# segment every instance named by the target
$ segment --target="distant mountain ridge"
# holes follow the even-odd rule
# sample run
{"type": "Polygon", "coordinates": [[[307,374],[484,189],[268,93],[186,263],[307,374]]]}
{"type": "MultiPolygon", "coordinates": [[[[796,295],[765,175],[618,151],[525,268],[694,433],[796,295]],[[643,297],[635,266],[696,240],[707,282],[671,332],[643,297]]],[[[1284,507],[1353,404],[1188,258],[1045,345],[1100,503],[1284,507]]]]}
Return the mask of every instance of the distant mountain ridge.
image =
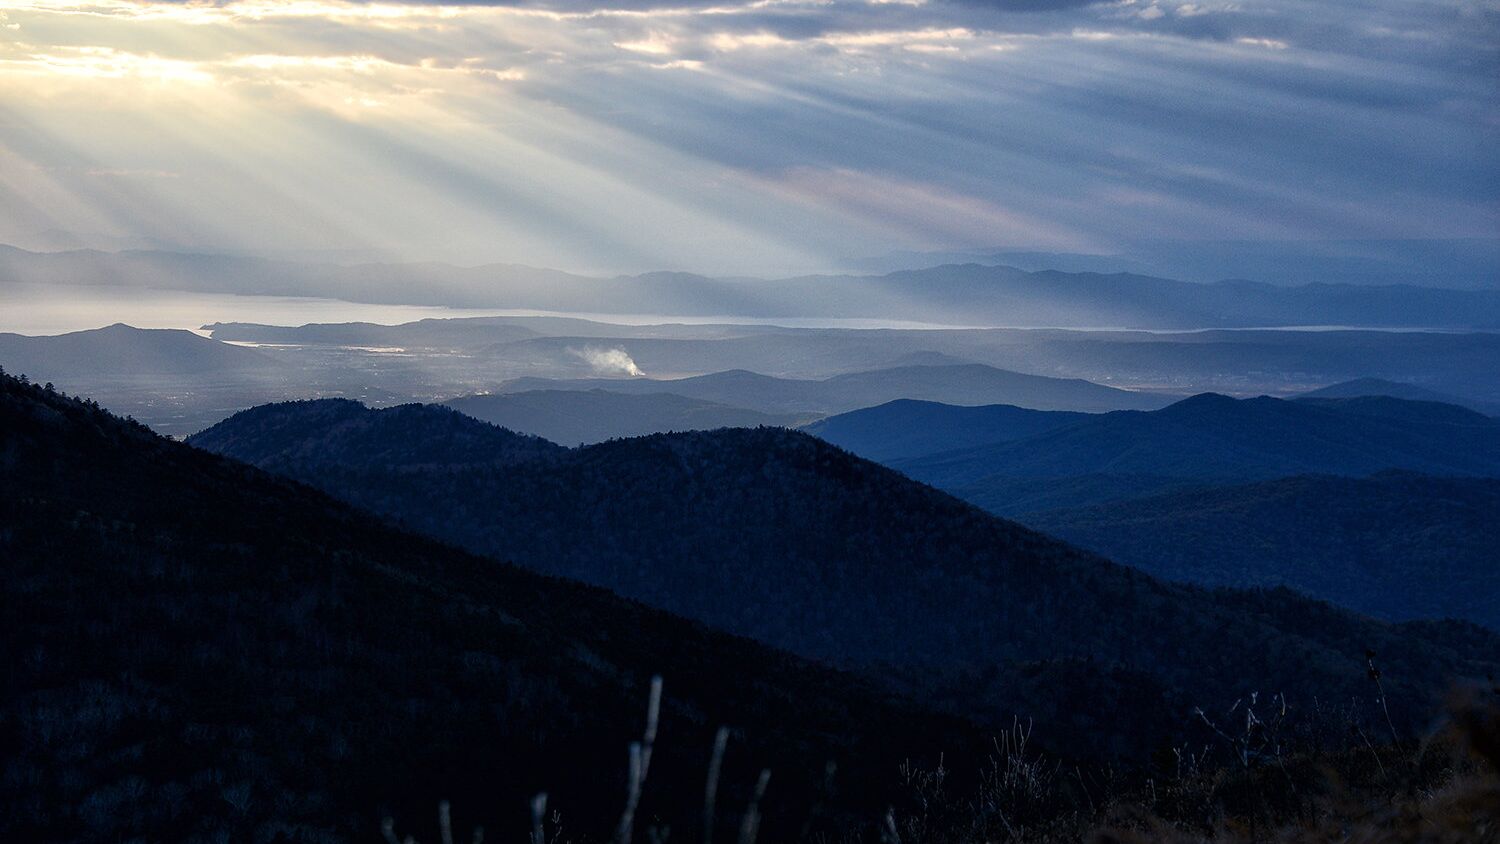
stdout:
{"type": "Polygon", "coordinates": [[[1078,379],[1053,378],[1003,370],[981,364],[908,366],[849,373],[818,380],[778,378],[739,369],[678,379],[621,378],[569,379],[522,378],[502,384],[499,392],[570,389],[601,390],[630,393],[669,392],[693,398],[755,409],[769,413],[839,413],[901,399],[941,401],[950,404],[986,404],[1005,403],[1047,410],[1111,410],[1125,408],[1160,408],[1171,398],[1117,389],[1078,379]]]}
{"type": "Polygon", "coordinates": [[[362,322],[281,326],[234,323],[216,323],[204,327],[218,340],[264,343],[307,344],[345,346],[415,346],[427,348],[450,348],[481,344],[512,341],[539,336],[537,332],[509,318],[466,318],[428,319],[397,325],[390,325],[362,322]]]}
{"type": "Polygon", "coordinates": [[[286,369],[279,361],[256,351],[205,338],[185,330],[141,329],[118,323],[102,328],[50,336],[0,334],[0,364],[14,372],[25,372],[35,379],[65,381],[111,378],[135,379],[165,376],[210,377],[248,377],[284,374],[286,369]]]}
{"type": "Polygon", "coordinates": [[[667,271],[604,280],[515,265],[460,267],[438,264],[369,264],[346,266],[166,252],[89,252],[34,253],[7,247],[0,251],[0,283],[149,285],[161,288],[269,295],[317,295],[362,302],[517,308],[580,313],[653,313],[682,316],[879,318],[1018,327],[1184,328],[1334,325],[1442,328],[1500,328],[1500,290],[1453,290],[1399,285],[1377,286],[1310,284],[1292,288],[1239,280],[1205,284],[1123,273],[1026,271],[1004,266],[953,264],[872,276],[812,276],[772,280],[722,279],[667,271]]]}
{"type": "MultiPolygon", "coordinates": [[[[1131,385],[1176,394],[1214,390],[1239,394],[1254,390],[1280,395],[1373,375],[1396,382],[1419,381],[1444,393],[1500,405],[1500,394],[1490,373],[1500,368],[1500,333],[1343,330],[1304,331],[1292,330],[1115,331],[1094,330],[789,328],[763,324],[684,324],[621,325],[562,317],[488,317],[445,321],[463,325],[444,330],[450,343],[461,337],[465,352],[500,367],[532,370],[523,374],[570,378],[596,376],[575,354],[579,349],[594,346],[624,350],[651,377],[675,377],[741,369],[779,377],[814,379],[853,372],[910,366],[974,363],[1051,377],[1077,377],[1108,385],[1131,385]],[[500,331],[486,336],[484,324],[516,325],[543,335],[517,340],[500,331]]],[[[267,343],[314,344],[343,326],[276,327],[247,324],[206,325],[216,339],[267,343]]],[[[427,320],[391,327],[378,345],[420,347],[430,342],[427,320]]]]}
{"type": "Polygon", "coordinates": [[[1126,246],[1121,254],[1066,253],[996,249],[930,253],[903,252],[854,262],[865,271],[889,271],[967,262],[1018,267],[1029,270],[1084,271],[1106,273],[1126,271],[1206,283],[1240,277],[1284,286],[1326,282],[1369,285],[1411,284],[1428,287],[1493,290],[1497,283],[1496,269],[1500,264],[1500,238],[1258,241],[1150,241],[1126,246]]]}

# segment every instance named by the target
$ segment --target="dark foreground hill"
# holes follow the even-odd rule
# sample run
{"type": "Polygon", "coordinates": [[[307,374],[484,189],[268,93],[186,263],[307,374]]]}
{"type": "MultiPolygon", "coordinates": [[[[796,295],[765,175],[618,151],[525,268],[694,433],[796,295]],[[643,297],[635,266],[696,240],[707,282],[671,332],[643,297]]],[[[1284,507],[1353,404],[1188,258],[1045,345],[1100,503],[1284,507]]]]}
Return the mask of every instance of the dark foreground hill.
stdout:
{"type": "MultiPolygon", "coordinates": [[[[660,732],[639,813],[644,820],[695,829],[716,725],[734,726],[720,789],[726,827],[739,821],[761,765],[774,769],[764,837],[776,841],[817,799],[842,831],[852,817],[878,818],[900,760],[978,745],[967,733],[885,701],[869,684],[574,583],[555,580],[402,533],[306,487],[161,437],[79,402],[0,375],[0,643],[5,680],[0,689],[0,836],[9,841],[375,841],[382,812],[392,812],[424,840],[438,840],[430,821],[438,799],[451,799],[461,824],[484,823],[492,840],[519,840],[530,827],[528,799],[545,789],[569,839],[605,839],[625,799],[626,743],[641,736],[650,675],[667,677],[660,732]],[[836,793],[818,797],[829,760],[837,761],[836,793]]],[[[455,413],[426,409],[425,419],[450,436],[455,413]]],[[[303,405],[324,423],[340,404],[303,405]]],[[[401,447],[373,452],[410,466],[401,447]]],[[[381,414],[401,432],[403,413],[381,414]]]]}
{"type": "Polygon", "coordinates": [[[1035,513],[1022,518],[1028,524],[1166,579],[1213,585],[1270,587],[1280,585],[1384,618],[1460,618],[1500,629],[1500,479],[1440,478],[1393,472],[1360,479],[1325,476],[1304,476],[1243,485],[1199,489],[1078,509],[1035,513]]]}
{"type": "MultiPolygon", "coordinates": [[[[996,517],[802,433],[768,428],[663,435],[616,441],[512,466],[413,470],[360,459],[294,466],[275,459],[284,471],[429,534],[551,574],[576,578],[801,654],[856,669],[975,717],[1008,719],[1018,708],[1044,723],[1067,724],[1072,737],[1095,752],[1138,751],[1167,734],[1193,705],[1233,700],[1254,690],[1275,689],[1303,699],[1369,700],[1364,650],[1381,653],[1396,718],[1410,724],[1425,717],[1427,704],[1458,676],[1476,677],[1499,668],[1500,639],[1467,625],[1389,625],[1285,592],[1216,592],[1164,583],[996,517]]],[[[192,438],[197,446],[254,459],[238,416],[192,438]]],[[[258,425],[280,441],[293,440],[315,403],[259,410],[258,425]]]]}
{"type": "Polygon", "coordinates": [[[465,396],[443,403],[466,415],[513,430],[540,436],[557,443],[574,444],[595,443],[614,438],[639,436],[661,432],[714,429],[727,427],[794,426],[810,418],[805,414],[771,414],[668,393],[625,394],[598,389],[590,390],[543,390],[514,393],[465,396]]]}

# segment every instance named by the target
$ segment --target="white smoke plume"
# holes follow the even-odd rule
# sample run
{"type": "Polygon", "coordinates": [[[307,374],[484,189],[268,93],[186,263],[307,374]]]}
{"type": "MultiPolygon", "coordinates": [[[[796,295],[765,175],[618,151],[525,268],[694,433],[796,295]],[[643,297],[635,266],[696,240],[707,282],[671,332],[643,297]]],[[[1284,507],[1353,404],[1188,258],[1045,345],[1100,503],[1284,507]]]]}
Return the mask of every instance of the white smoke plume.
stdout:
{"type": "Polygon", "coordinates": [[[586,347],[582,349],[567,349],[570,353],[586,361],[599,375],[622,375],[639,377],[645,374],[626,351],[620,348],[604,349],[586,347]]]}

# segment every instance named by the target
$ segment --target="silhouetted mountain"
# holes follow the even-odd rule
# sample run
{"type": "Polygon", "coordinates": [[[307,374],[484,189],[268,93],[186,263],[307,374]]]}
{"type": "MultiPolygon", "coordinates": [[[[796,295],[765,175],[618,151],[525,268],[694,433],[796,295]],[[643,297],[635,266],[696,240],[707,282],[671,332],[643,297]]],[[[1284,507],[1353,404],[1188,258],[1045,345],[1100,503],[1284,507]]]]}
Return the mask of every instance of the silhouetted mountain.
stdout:
{"type": "Polygon", "coordinates": [[[1300,394],[1297,398],[1326,399],[1338,399],[1380,396],[1416,401],[1431,402],[1462,406],[1491,416],[1496,415],[1496,408],[1486,404],[1473,402],[1412,384],[1396,382],[1377,378],[1361,378],[1334,384],[1300,394]]]}
{"type": "Polygon", "coordinates": [[[1362,475],[1393,468],[1439,474],[1500,475],[1500,422],[1454,406],[1381,398],[1346,400],[1281,400],[1265,397],[1242,400],[1205,393],[1153,412],[1121,412],[1102,414],[1052,432],[1022,440],[902,461],[892,464],[916,478],[947,488],[978,488],[989,478],[1060,478],[1099,474],[1159,476],[1195,479],[1261,479],[1308,473],[1362,475]]]}
{"type": "Polygon", "coordinates": [[[119,323],[103,328],[51,336],[0,335],[0,364],[15,372],[24,372],[36,379],[70,383],[82,381],[96,383],[102,378],[121,378],[140,381],[165,378],[253,377],[283,373],[284,366],[274,359],[252,349],[233,346],[181,330],[139,329],[119,323]]]}
{"type": "Polygon", "coordinates": [[[1304,593],[1388,619],[1460,618],[1500,629],[1500,571],[1500,479],[1433,478],[1409,473],[1384,473],[1366,479],[1308,476],[1154,496],[1088,508],[1038,513],[1024,517],[1025,523],[1166,579],[1213,585],[1269,587],[1285,585],[1304,593]]]}
{"type": "Polygon", "coordinates": [[[964,405],[1007,404],[1040,409],[1091,411],[1131,408],[1158,408],[1170,400],[1161,396],[1115,389],[1078,379],[1062,379],[1011,372],[979,364],[939,366],[911,366],[850,373],[819,380],[777,378],[741,370],[678,379],[614,378],[568,380],[525,378],[502,384],[502,392],[520,392],[529,390],[594,389],[633,393],[666,392],[773,413],[839,413],[901,399],[915,399],[964,405]]]}
{"type": "Polygon", "coordinates": [[[957,406],[931,402],[901,399],[876,406],[837,415],[803,426],[802,430],[867,459],[884,462],[1015,440],[1063,427],[1088,417],[1085,413],[1030,410],[1009,405],[957,406]]]}
{"type": "Polygon", "coordinates": [[[267,468],[337,466],[352,462],[366,462],[391,468],[408,468],[486,465],[504,466],[563,454],[566,449],[539,437],[516,433],[440,405],[409,404],[373,411],[352,400],[326,399],[262,405],[235,415],[235,426],[218,425],[192,438],[198,446],[267,468]]]}
{"type": "Polygon", "coordinates": [[[535,309],[560,312],[802,318],[821,317],[919,320],[945,324],[1044,327],[1184,328],[1333,325],[1441,328],[1492,328],[1500,325],[1500,291],[1317,283],[1293,287],[1245,281],[1194,283],[1127,273],[1028,272],[1011,267],[955,264],[869,276],[814,276],[772,280],[711,278],[684,273],[660,272],[605,280],[506,264],[466,268],[434,263],[341,266],[164,252],[90,252],[36,253],[8,248],[0,251],[0,283],[149,286],[167,289],[282,295],[317,295],[365,302],[535,309]]]}
{"type": "Polygon", "coordinates": [[[461,397],[443,403],[469,416],[521,432],[541,436],[554,442],[569,444],[597,443],[608,439],[674,431],[705,430],[730,427],[795,426],[806,421],[809,416],[793,414],[774,415],[668,393],[628,394],[597,390],[548,390],[461,397]]]}
{"type": "MultiPolygon", "coordinates": [[[[666,677],[661,726],[639,815],[695,830],[714,727],[734,726],[721,792],[726,825],[736,822],[762,764],[776,771],[765,836],[776,841],[818,801],[841,833],[859,818],[879,818],[905,755],[961,754],[984,743],[974,732],[885,701],[872,685],[578,584],[551,579],[400,532],[306,487],[163,438],[81,403],[0,375],[0,645],[6,675],[0,690],[0,832],[10,841],[380,840],[379,819],[387,810],[424,839],[438,799],[451,799],[459,829],[480,823],[499,841],[525,836],[530,796],[545,789],[572,840],[605,840],[626,794],[626,742],[640,738],[650,675],[666,677]],[[820,791],[827,761],[837,761],[836,793],[820,791]]],[[[343,404],[299,404],[334,455],[350,458],[372,428],[338,424],[354,441],[341,452],[326,432],[343,404]]],[[[371,425],[400,440],[369,454],[410,466],[410,427],[385,425],[412,412],[369,414],[371,425]]],[[[419,418],[444,437],[455,433],[454,412],[427,408],[419,418]]],[[[271,432],[260,410],[242,418],[254,432],[271,432]]]]}
{"type": "MultiPolygon", "coordinates": [[[[856,669],[969,715],[1007,720],[1016,711],[1072,723],[1087,706],[1097,727],[1074,737],[1095,751],[1155,741],[1191,702],[1232,700],[1253,689],[1277,688],[1299,697],[1366,698],[1363,648],[1373,648],[1392,664],[1387,673],[1412,718],[1455,676],[1493,670],[1500,640],[1466,626],[1392,627],[1285,592],[1216,592],[1165,584],[979,510],[797,431],[767,428],[649,436],[581,448],[556,458],[503,467],[411,471],[352,456],[338,471],[324,462],[283,471],[423,532],[551,574],[575,578],[812,657],[856,669]],[[1115,668],[1168,704],[1148,706],[1121,685],[1107,714],[1075,687],[1010,682],[1029,661],[1094,660],[1087,672],[1102,684],[1115,668]],[[1162,720],[1133,720],[1140,712],[1168,713],[1162,720]]],[[[247,439],[236,416],[193,439],[197,443],[247,439]]]]}

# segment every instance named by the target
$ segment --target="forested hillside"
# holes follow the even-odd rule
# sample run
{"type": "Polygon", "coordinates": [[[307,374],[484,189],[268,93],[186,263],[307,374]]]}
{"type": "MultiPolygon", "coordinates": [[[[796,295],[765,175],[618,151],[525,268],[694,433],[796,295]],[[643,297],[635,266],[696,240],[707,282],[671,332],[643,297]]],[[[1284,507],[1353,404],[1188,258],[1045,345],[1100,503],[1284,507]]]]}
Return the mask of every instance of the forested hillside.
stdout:
{"type": "MultiPolygon", "coordinates": [[[[985,741],[967,728],[888,702],[872,685],[578,584],[552,579],[401,532],[304,486],[163,438],[81,402],[0,375],[0,649],[8,657],[0,697],[0,836],[9,841],[375,841],[386,812],[433,841],[436,802],[451,799],[460,829],[482,823],[495,841],[520,840],[530,828],[530,799],[548,791],[548,829],[575,841],[607,838],[625,803],[629,742],[641,740],[652,674],[666,677],[659,736],[639,812],[643,824],[699,829],[705,771],[718,725],[734,728],[721,774],[722,838],[732,839],[762,766],[774,770],[776,786],[764,806],[767,839],[830,828],[840,833],[871,826],[901,785],[894,773],[904,759],[962,758],[985,741]],[[833,791],[825,791],[825,765],[837,765],[833,791]]],[[[423,407],[428,422],[445,425],[456,413],[423,407]]],[[[394,446],[374,453],[400,461],[413,456],[394,446]]],[[[338,404],[307,408],[337,417],[338,404]]]]}
{"type": "Polygon", "coordinates": [[[1081,412],[1043,411],[1006,405],[958,406],[934,402],[902,399],[837,415],[803,426],[804,431],[865,458],[879,462],[887,462],[1023,439],[1088,419],[1089,415],[1081,412]]]}
{"type": "MultiPolygon", "coordinates": [[[[409,469],[358,458],[298,466],[273,458],[282,470],[425,533],[547,573],[571,577],[818,659],[861,670],[909,692],[971,714],[1006,719],[1018,709],[1052,722],[1086,716],[1093,726],[1071,736],[1099,752],[1096,737],[1138,748],[1193,708],[1271,688],[1312,699],[1368,700],[1365,649],[1385,659],[1392,710],[1399,721],[1417,724],[1452,681],[1495,671],[1500,638],[1463,625],[1391,625],[1319,604],[1284,590],[1253,594],[1215,592],[1167,584],[996,517],[806,435],[777,428],[649,436],[573,450],[555,458],[503,467],[409,469]],[[1031,681],[1017,682],[1017,673],[1031,663],[1031,681]]],[[[237,417],[192,438],[201,447],[252,457],[237,417]]],[[[281,405],[276,426],[256,417],[277,441],[292,441],[315,405],[281,405]]]]}
{"type": "Polygon", "coordinates": [[[1268,587],[1281,585],[1385,619],[1460,618],[1500,629],[1500,479],[1440,478],[1391,471],[1367,478],[1303,476],[1244,485],[1204,488],[1083,508],[1027,514],[1022,519],[1030,525],[1166,579],[1215,585],[1268,587]]]}
{"type": "Polygon", "coordinates": [[[980,489],[992,479],[1065,478],[1096,474],[1133,475],[1204,480],[1253,480],[1309,473],[1362,475],[1393,468],[1437,474],[1500,475],[1500,421],[1456,406],[1387,398],[1281,400],[1267,397],[1239,400],[1216,394],[1201,394],[1154,412],[1119,412],[1097,415],[1082,422],[1025,439],[897,461],[892,465],[916,478],[950,489],[980,489]]]}

